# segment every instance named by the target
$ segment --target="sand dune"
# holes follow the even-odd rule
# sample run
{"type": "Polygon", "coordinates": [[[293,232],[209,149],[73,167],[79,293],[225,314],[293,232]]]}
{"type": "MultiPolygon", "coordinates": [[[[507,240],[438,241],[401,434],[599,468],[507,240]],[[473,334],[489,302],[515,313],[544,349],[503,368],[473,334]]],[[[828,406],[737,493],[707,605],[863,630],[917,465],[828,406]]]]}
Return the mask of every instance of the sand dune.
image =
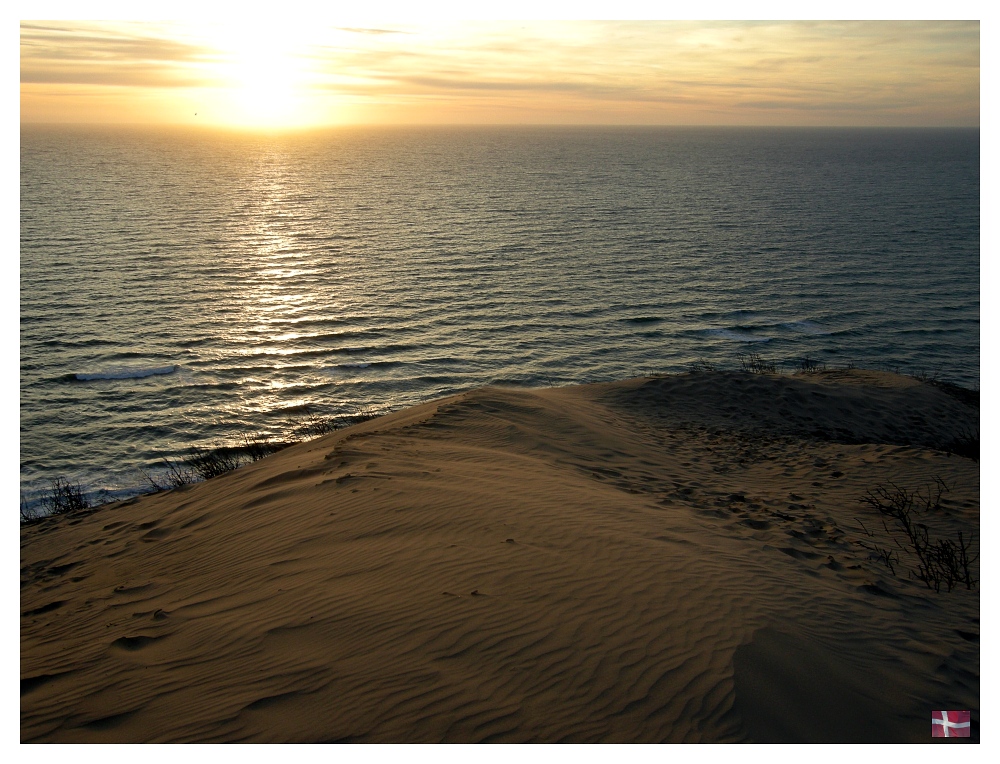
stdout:
{"type": "Polygon", "coordinates": [[[940,449],[979,427],[978,404],[909,378],[857,370],[786,376],[709,372],[558,389],[479,389],[396,413],[302,444],[209,482],[23,528],[21,547],[21,741],[708,742],[930,742],[930,710],[969,709],[979,718],[979,591],[934,592],[906,575],[916,564],[902,552],[894,574],[857,542],[869,540],[860,525],[891,545],[875,510],[858,499],[887,480],[914,490],[940,477],[950,489],[925,521],[935,536],[974,531],[978,553],[979,465],[940,449]]]}

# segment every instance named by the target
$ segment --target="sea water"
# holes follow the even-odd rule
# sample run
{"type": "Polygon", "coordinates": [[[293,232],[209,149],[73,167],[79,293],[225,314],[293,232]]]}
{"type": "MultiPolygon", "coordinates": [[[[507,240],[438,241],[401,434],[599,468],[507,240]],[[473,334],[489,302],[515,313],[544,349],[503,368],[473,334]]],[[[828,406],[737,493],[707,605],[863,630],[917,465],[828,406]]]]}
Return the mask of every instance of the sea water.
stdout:
{"type": "Polygon", "coordinates": [[[347,421],[359,412],[380,413],[482,385],[550,386],[621,379],[653,372],[681,372],[697,361],[739,369],[739,354],[756,353],[790,372],[804,361],[896,369],[979,387],[979,130],[671,128],[344,128],[286,135],[258,135],[173,129],[28,126],[20,131],[20,455],[22,500],[32,503],[56,476],[119,498],[140,491],[192,448],[237,444],[244,434],[278,438],[319,417],[347,421]]]}

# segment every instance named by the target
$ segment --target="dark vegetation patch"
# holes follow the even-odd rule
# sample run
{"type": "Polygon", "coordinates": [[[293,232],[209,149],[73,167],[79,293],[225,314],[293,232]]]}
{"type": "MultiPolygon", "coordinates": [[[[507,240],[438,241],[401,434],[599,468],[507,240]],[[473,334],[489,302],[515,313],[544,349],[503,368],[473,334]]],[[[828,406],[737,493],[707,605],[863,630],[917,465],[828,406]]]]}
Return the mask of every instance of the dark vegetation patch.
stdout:
{"type": "Polygon", "coordinates": [[[942,513],[940,498],[949,489],[942,479],[935,477],[933,485],[911,491],[891,482],[868,491],[859,501],[877,510],[888,540],[883,542],[859,520],[866,538],[856,542],[868,550],[896,576],[897,566],[901,571],[908,565],[907,575],[924,583],[928,589],[939,592],[944,588],[949,592],[960,585],[971,591],[978,582],[972,576],[971,568],[979,554],[969,557],[974,538],[974,532],[959,530],[953,537],[933,536],[925,520],[942,513]]]}
{"type": "Polygon", "coordinates": [[[772,361],[764,359],[757,353],[752,352],[747,354],[737,354],[737,358],[743,371],[756,374],[772,374],[776,373],[776,364],[772,361]]]}
{"type": "Polygon", "coordinates": [[[979,462],[980,446],[980,437],[978,428],[974,431],[970,428],[964,428],[955,438],[943,444],[940,450],[973,460],[979,462]]]}
{"type": "Polygon", "coordinates": [[[802,372],[813,372],[827,369],[826,368],[826,364],[810,358],[807,356],[799,361],[797,365],[798,370],[802,372]]]}

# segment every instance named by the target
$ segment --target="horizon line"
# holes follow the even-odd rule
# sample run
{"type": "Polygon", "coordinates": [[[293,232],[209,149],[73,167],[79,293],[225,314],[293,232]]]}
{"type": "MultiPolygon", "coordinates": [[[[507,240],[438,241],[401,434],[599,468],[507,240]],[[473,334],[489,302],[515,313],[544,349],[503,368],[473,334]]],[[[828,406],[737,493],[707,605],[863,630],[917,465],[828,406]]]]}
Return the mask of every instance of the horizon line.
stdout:
{"type": "Polygon", "coordinates": [[[941,124],[935,125],[891,124],[879,125],[860,124],[846,125],[839,124],[817,125],[782,124],[676,123],[594,123],[530,122],[519,123],[503,122],[490,123],[482,122],[398,122],[355,122],[320,125],[272,127],[213,124],[201,124],[190,122],[133,122],[21,121],[19,127],[93,127],[112,128],[116,127],[185,128],[228,132],[273,133],[308,132],[356,128],[581,128],[644,128],[655,129],[668,128],[691,129],[794,129],[811,130],[834,129],[901,129],[924,130],[953,129],[980,130],[982,125],[941,124]]]}

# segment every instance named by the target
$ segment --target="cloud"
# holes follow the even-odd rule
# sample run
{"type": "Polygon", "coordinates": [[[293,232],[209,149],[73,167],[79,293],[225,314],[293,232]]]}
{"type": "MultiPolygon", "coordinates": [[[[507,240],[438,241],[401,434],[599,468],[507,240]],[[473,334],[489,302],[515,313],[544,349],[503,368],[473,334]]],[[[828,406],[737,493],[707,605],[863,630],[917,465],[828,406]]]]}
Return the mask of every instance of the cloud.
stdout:
{"type": "Polygon", "coordinates": [[[117,32],[65,25],[47,25],[27,22],[21,24],[21,44],[20,49],[21,83],[102,84],[110,86],[187,87],[210,84],[210,79],[199,73],[197,66],[212,60],[216,54],[209,48],[179,40],[145,34],[135,35],[125,30],[117,32]]]}
{"type": "Polygon", "coordinates": [[[510,81],[488,80],[473,80],[427,76],[391,77],[391,81],[410,86],[414,85],[441,90],[513,91],[570,92],[591,92],[602,89],[594,84],[551,81],[510,81]]]}
{"type": "Polygon", "coordinates": [[[408,34],[405,31],[392,29],[367,28],[349,27],[336,27],[341,31],[359,34],[373,35],[396,34],[408,34]]]}
{"type": "Polygon", "coordinates": [[[155,66],[146,66],[139,64],[129,64],[110,67],[96,66],[60,68],[50,67],[35,67],[26,72],[22,71],[21,82],[25,84],[101,85],[115,87],[178,88],[206,87],[219,86],[221,82],[209,80],[202,75],[189,75],[155,66]]]}

